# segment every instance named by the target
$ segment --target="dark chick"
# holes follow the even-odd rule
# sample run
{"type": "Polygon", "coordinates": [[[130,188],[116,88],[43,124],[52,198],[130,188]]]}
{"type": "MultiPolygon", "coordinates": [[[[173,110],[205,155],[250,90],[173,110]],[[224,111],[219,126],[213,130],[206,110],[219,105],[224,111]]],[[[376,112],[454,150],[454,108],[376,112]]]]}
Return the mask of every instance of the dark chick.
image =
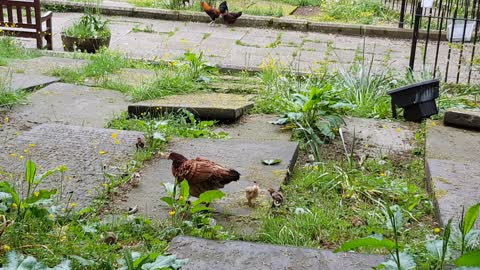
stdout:
{"type": "Polygon", "coordinates": [[[220,17],[221,13],[222,12],[218,9],[209,5],[205,2],[201,1],[200,3],[200,7],[201,5],[203,11],[205,11],[212,21],[211,20],[210,24],[214,23],[216,19],[220,17]]]}
{"type": "Polygon", "coordinates": [[[283,195],[280,191],[276,191],[272,188],[269,188],[268,190],[273,201],[272,203],[272,207],[278,207],[283,203],[284,199],[283,195]]]}
{"type": "Polygon", "coordinates": [[[220,4],[219,9],[222,17],[225,23],[229,24],[233,24],[242,14],[242,12],[232,13],[229,12],[228,7],[226,2],[225,1],[220,4]]]}
{"type": "Polygon", "coordinates": [[[136,146],[137,150],[139,149],[143,149],[145,147],[145,143],[143,139],[139,137],[137,139],[136,146]]]}
{"type": "Polygon", "coordinates": [[[188,160],[187,158],[180,154],[172,152],[168,155],[168,159],[172,160],[172,173],[177,180],[181,181],[185,179],[189,183],[191,196],[197,197],[202,193],[209,190],[216,190],[221,188],[233,181],[238,181],[241,175],[235,170],[224,167],[212,161],[198,157],[195,159],[188,160]]]}

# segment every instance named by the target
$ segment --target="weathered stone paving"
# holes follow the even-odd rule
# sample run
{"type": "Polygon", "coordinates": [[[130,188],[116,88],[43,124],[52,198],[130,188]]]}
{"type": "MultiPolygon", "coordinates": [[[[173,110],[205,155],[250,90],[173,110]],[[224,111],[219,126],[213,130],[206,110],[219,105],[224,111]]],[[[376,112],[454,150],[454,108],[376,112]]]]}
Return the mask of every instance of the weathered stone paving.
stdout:
{"type": "MultiPolygon", "coordinates": [[[[257,181],[262,190],[258,206],[263,205],[269,207],[268,198],[266,191],[270,187],[278,189],[293,168],[297,158],[298,143],[277,140],[231,139],[227,140],[196,139],[192,140],[176,140],[169,144],[168,150],[183,154],[188,158],[203,157],[217,162],[225,166],[236,169],[242,175],[239,181],[227,185],[222,189],[227,195],[214,206],[218,212],[227,215],[244,216],[251,213],[252,209],[247,206],[245,196],[245,188],[257,181]],[[262,164],[263,159],[281,159],[282,163],[272,166],[267,166],[262,164]]],[[[159,199],[166,195],[161,182],[173,182],[170,160],[154,159],[146,165],[142,172],[143,176],[139,187],[128,194],[128,200],[125,205],[125,209],[137,205],[141,213],[157,218],[165,218],[168,213],[167,205],[159,199]]],[[[261,129],[256,132],[262,133],[261,129]]]]}
{"type": "MultiPolygon", "coordinates": [[[[431,192],[434,194],[438,217],[442,225],[446,225],[450,218],[454,218],[454,222],[459,222],[462,210],[462,206],[468,207],[476,203],[480,202],[480,191],[478,188],[480,181],[480,161],[477,154],[480,153],[480,132],[474,131],[469,131],[458,128],[445,126],[438,122],[430,121],[427,123],[426,154],[427,175],[431,192]]],[[[477,220],[476,227],[480,229],[480,224],[477,220]]]]}
{"type": "MultiPolygon", "coordinates": [[[[86,207],[99,195],[95,189],[103,189],[102,184],[109,181],[103,173],[111,173],[118,176],[125,172],[127,164],[135,151],[136,138],[144,135],[138,132],[121,131],[57,124],[41,124],[25,132],[2,147],[3,149],[0,153],[0,168],[17,176],[13,179],[21,179],[24,169],[24,160],[29,158],[36,162],[39,167],[39,173],[43,172],[61,165],[66,165],[68,170],[63,181],[64,191],[64,198],[68,198],[66,192],[73,192],[72,201],[77,203],[81,207],[86,207]],[[117,139],[112,139],[112,133],[117,133],[117,139]],[[114,142],[119,139],[118,145],[114,142]]],[[[41,184],[40,188],[56,188],[60,190],[61,182],[60,174],[50,176],[41,184]]],[[[4,179],[0,175],[0,180],[10,180],[4,179]]]]}
{"type": "Polygon", "coordinates": [[[197,94],[171,96],[160,99],[145,101],[134,104],[128,106],[128,110],[129,114],[139,116],[146,113],[154,114],[168,112],[177,111],[183,109],[187,109],[202,119],[210,119],[224,121],[234,121],[240,117],[249,109],[253,108],[253,102],[249,101],[247,97],[241,95],[237,95],[216,93],[195,93],[197,94]]]}
{"type": "Polygon", "coordinates": [[[197,238],[180,236],[173,239],[169,247],[168,252],[177,255],[178,258],[189,258],[189,263],[181,268],[187,270],[201,270],[220,269],[245,270],[295,269],[316,270],[363,270],[371,269],[379,265],[383,260],[382,256],[351,253],[335,253],[327,250],[300,248],[236,241],[214,241],[197,238]]]}

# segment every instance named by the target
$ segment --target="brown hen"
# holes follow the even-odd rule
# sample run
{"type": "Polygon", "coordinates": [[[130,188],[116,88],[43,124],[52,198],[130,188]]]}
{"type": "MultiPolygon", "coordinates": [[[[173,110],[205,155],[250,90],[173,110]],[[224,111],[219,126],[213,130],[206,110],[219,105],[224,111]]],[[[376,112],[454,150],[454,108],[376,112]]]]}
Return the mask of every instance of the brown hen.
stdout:
{"type": "Polygon", "coordinates": [[[226,168],[212,161],[198,157],[196,159],[188,160],[187,158],[180,154],[173,152],[169,154],[168,159],[172,160],[172,173],[177,180],[181,181],[185,179],[189,183],[191,196],[198,197],[202,193],[209,190],[214,190],[222,188],[227,184],[233,181],[238,181],[241,175],[235,170],[226,168]]]}
{"type": "Polygon", "coordinates": [[[215,20],[220,17],[221,11],[218,9],[209,5],[205,2],[201,1],[200,3],[201,9],[208,14],[212,21],[211,20],[210,24],[215,23],[215,20]]]}

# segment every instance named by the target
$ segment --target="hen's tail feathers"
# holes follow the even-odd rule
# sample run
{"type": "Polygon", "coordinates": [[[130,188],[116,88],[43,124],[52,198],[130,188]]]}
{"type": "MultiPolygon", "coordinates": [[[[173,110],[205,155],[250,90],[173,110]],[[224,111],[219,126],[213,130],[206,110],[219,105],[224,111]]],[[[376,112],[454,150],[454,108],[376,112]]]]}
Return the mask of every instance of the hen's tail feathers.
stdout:
{"type": "Polygon", "coordinates": [[[207,11],[211,10],[211,7],[205,2],[201,1],[200,3],[200,7],[201,6],[203,11],[207,11]]]}
{"type": "Polygon", "coordinates": [[[228,8],[226,0],[225,2],[224,0],[221,4],[220,2],[219,9],[222,14],[228,12],[228,8]]]}

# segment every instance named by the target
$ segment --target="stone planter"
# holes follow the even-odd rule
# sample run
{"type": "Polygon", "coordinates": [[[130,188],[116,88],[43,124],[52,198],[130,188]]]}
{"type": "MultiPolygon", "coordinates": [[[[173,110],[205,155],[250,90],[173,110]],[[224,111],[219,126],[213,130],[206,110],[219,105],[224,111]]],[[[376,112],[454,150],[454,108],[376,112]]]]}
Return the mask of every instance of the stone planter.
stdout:
{"type": "Polygon", "coordinates": [[[476,22],[472,20],[467,20],[465,25],[465,20],[463,19],[457,19],[453,22],[454,21],[450,19],[448,22],[447,31],[447,40],[450,41],[457,42],[461,42],[463,38],[464,42],[470,42],[472,38],[472,34],[475,28],[476,24],[476,22]],[[452,33],[452,26],[453,28],[453,36],[452,33]]]}
{"type": "Polygon", "coordinates": [[[100,48],[105,47],[109,47],[111,36],[106,37],[102,38],[82,38],[66,36],[63,32],[61,35],[64,50],[69,52],[78,51],[92,53],[96,53],[100,48]]]}

